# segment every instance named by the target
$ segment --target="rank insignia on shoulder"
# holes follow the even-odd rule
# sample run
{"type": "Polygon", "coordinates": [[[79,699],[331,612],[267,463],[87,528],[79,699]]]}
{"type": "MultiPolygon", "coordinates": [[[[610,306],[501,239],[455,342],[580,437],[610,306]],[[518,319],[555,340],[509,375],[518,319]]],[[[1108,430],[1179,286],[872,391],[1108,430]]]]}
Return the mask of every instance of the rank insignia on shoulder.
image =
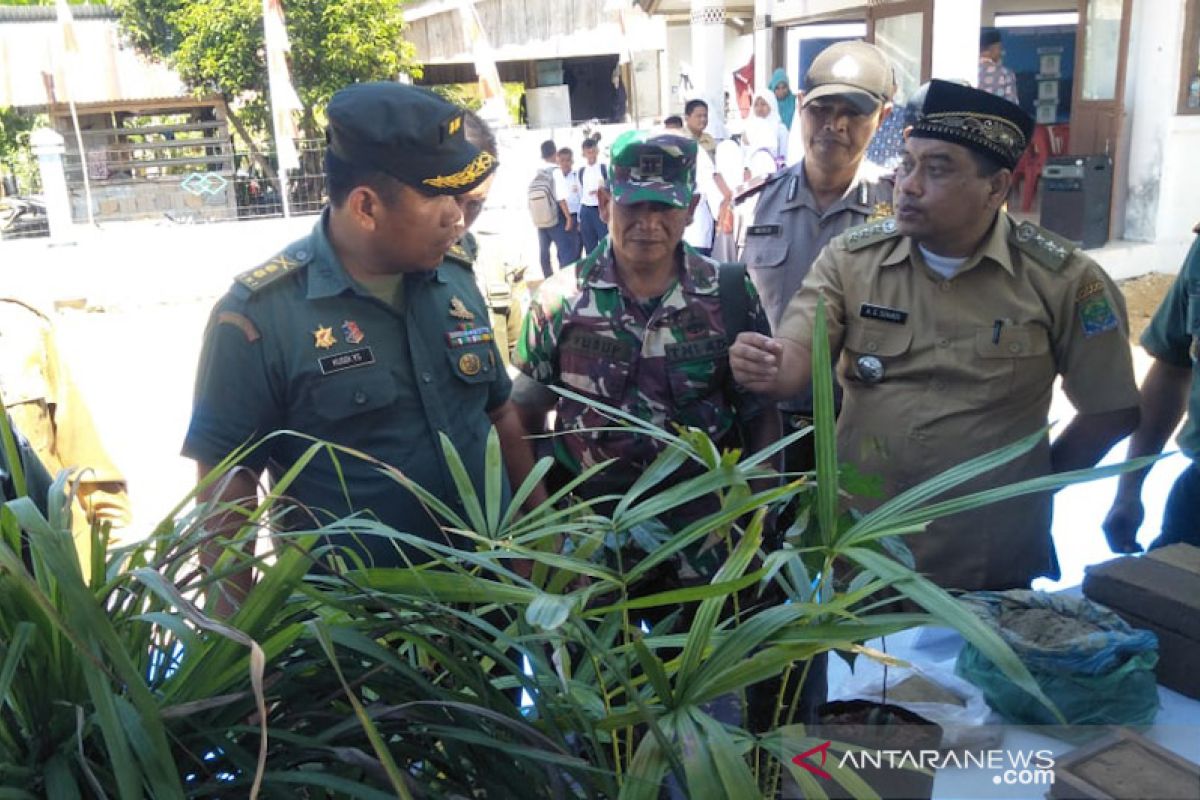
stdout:
{"type": "Polygon", "coordinates": [[[889,217],[884,219],[858,226],[847,231],[844,235],[847,249],[853,251],[861,249],[873,244],[884,241],[899,235],[898,229],[894,218],[889,217]]]}
{"type": "Polygon", "coordinates": [[[365,335],[355,321],[351,320],[347,320],[342,323],[342,329],[343,335],[346,341],[351,344],[359,344],[365,339],[365,335]]]}
{"type": "Polygon", "coordinates": [[[1010,239],[1016,247],[1028,255],[1036,262],[1053,270],[1060,270],[1076,247],[1068,240],[1029,222],[1021,222],[1012,232],[1010,239]]]}
{"type": "Polygon", "coordinates": [[[894,213],[892,204],[889,202],[879,202],[874,204],[871,212],[868,218],[867,222],[873,222],[887,218],[892,217],[894,213]]]}
{"type": "Polygon", "coordinates": [[[283,254],[279,254],[260,266],[242,273],[235,278],[235,282],[254,292],[272,283],[295,270],[307,262],[303,259],[293,258],[283,254]]]}
{"type": "Polygon", "coordinates": [[[473,265],[474,259],[471,254],[463,245],[460,241],[453,245],[447,253],[449,257],[460,262],[467,265],[473,265]]]}
{"type": "Polygon", "coordinates": [[[331,327],[319,326],[313,332],[315,347],[319,349],[328,349],[333,347],[337,342],[331,327]]]}
{"type": "Polygon", "coordinates": [[[451,297],[449,312],[451,317],[469,322],[473,322],[475,318],[474,314],[469,310],[457,296],[451,297]]]}

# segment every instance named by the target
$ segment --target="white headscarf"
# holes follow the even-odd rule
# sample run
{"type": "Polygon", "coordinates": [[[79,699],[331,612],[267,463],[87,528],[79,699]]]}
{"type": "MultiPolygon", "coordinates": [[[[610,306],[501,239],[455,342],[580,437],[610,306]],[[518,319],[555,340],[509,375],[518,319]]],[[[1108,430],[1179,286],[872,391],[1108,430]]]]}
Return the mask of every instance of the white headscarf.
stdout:
{"type": "Polygon", "coordinates": [[[786,156],[787,148],[787,128],[783,125],[778,112],[778,104],[773,92],[768,90],[761,90],[755,93],[750,114],[747,118],[743,140],[746,150],[747,162],[753,159],[757,151],[767,151],[773,159],[779,159],[786,156]],[[764,99],[770,111],[766,117],[759,117],[754,108],[759,98],[764,99]]]}

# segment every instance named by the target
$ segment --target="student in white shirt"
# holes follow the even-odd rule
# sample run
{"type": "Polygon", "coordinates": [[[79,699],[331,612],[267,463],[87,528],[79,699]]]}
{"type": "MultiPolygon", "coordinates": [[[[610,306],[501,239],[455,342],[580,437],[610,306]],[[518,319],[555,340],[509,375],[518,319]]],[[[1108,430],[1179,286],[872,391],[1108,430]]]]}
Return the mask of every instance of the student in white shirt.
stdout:
{"type": "Polygon", "coordinates": [[[583,142],[582,153],[587,163],[577,171],[581,186],[581,197],[579,213],[579,229],[585,254],[591,252],[608,234],[608,229],[601,213],[597,190],[607,182],[607,167],[598,161],[598,141],[589,138],[583,142]]]}
{"type": "Polygon", "coordinates": [[[582,245],[580,237],[578,217],[581,199],[581,188],[579,178],[573,171],[573,153],[570,148],[562,147],[557,152],[557,161],[559,169],[555,170],[555,193],[565,217],[564,233],[563,240],[567,251],[565,256],[567,260],[562,262],[562,266],[580,259],[582,252],[582,245]]]}

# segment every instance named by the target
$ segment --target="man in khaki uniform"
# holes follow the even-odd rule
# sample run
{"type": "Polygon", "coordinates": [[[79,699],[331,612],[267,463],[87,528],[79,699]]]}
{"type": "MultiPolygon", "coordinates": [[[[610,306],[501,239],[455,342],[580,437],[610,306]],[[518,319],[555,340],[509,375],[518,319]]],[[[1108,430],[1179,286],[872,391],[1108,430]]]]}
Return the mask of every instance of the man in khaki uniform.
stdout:
{"type": "Polygon", "coordinates": [[[130,519],[130,506],[124,478],[105,450],[89,412],[58,354],[50,319],[32,307],[12,298],[0,298],[0,393],[14,426],[24,434],[52,478],[64,469],[71,469],[73,481],[78,481],[77,502],[73,509],[72,530],[80,556],[86,562],[90,557],[90,528],[93,520],[108,521],[115,527],[128,526],[130,519]]]}
{"type": "MultiPolygon", "coordinates": [[[[896,217],[853,229],[829,244],[791,303],[774,339],[743,333],[730,352],[736,378],[749,389],[787,397],[810,380],[813,320],[820,294],[826,298],[830,338],[845,399],[838,427],[840,458],[884,479],[889,498],[959,463],[1008,444],[1045,426],[1056,375],[1079,413],[1053,443],[1046,439],[1030,453],[954,491],[959,495],[1049,473],[1090,467],[1138,424],[1138,398],[1127,340],[1125,309],[1118,290],[1099,266],[1064,240],[1029,223],[1017,223],[1000,210],[1011,184],[1011,171],[1027,144],[1034,122],[1014,104],[976,89],[935,80],[914,100],[918,111],[896,179],[896,217]]],[[[919,570],[944,587],[972,590],[1024,587],[1037,575],[1058,575],[1050,532],[1052,497],[1042,493],[933,521],[925,532],[907,537],[919,570]]]]}

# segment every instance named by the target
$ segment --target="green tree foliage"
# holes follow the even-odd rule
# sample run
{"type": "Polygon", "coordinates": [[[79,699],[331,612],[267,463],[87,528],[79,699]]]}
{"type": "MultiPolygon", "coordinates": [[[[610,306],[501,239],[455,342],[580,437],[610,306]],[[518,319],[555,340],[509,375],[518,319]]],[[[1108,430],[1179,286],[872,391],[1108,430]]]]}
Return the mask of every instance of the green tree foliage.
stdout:
{"type": "MultiPolygon", "coordinates": [[[[123,28],[137,48],[170,62],[189,86],[199,93],[216,93],[231,101],[239,99],[245,102],[244,120],[258,132],[264,129],[267,82],[261,0],[115,0],[123,28]]],[[[317,112],[338,88],[357,81],[393,80],[402,74],[420,74],[413,45],[403,40],[402,4],[392,0],[297,0],[284,4],[289,37],[291,78],[304,107],[301,125],[306,136],[318,136],[317,112]]]]}

